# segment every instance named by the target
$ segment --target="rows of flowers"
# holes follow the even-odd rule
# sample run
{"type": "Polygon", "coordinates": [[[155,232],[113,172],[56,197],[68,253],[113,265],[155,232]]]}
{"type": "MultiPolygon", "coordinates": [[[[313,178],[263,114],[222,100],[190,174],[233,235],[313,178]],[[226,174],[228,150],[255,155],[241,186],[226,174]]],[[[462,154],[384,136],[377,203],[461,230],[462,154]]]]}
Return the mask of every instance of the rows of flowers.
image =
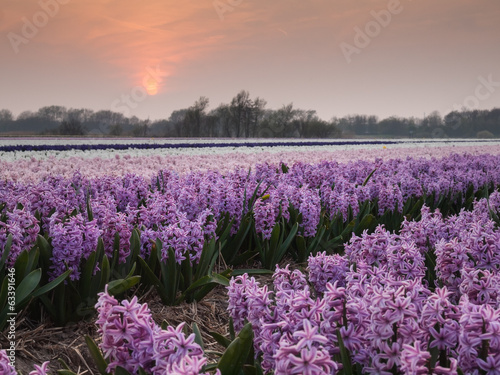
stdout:
{"type": "MultiPolygon", "coordinates": [[[[173,141],[165,142],[162,140],[127,140],[125,139],[121,142],[115,142],[111,139],[108,143],[98,139],[94,142],[90,142],[86,139],[75,142],[68,142],[62,139],[56,142],[52,142],[45,139],[38,143],[31,140],[27,143],[22,140],[10,139],[4,140],[0,138],[0,152],[50,151],[91,150],[115,150],[138,149],[163,149],[192,148],[196,149],[203,148],[236,148],[243,147],[247,148],[266,147],[334,146],[384,145],[415,143],[440,143],[443,141],[429,140],[333,140],[328,141],[320,140],[298,140],[287,139],[268,141],[270,140],[243,140],[237,141],[221,140],[217,142],[212,141],[208,142],[201,140],[190,140],[186,142],[173,141]]],[[[471,143],[488,143],[491,141],[485,140],[455,140],[454,143],[460,142],[471,143]]]]}
{"type": "MultiPolygon", "coordinates": [[[[344,164],[334,162],[283,164],[259,164],[253,170],[237,169],[227,173],[214,171],[189,173],[182,176],[166,169],[149,179],[134,174],[118,177],[87,178],[77,172],[71,178],[51,177],[35,183],[0,181],[0,276],[5,275],[7,267],[16,268],[16,286],[31,292],[15,303],[19,310],[38,297],[46,310],[60,324],[79,319],[92,309],[98,292],[109,282],[114,282],[112,290],[127,289],[140,282],[145,287],[154,285],[165,303],[174,304],[184,300],[199,300],[217,284],[227,284],[231,269],[213,276],[214,265],[219,252],[229,266],[244,264],[247,259],[258,259],[265,268],[271,269],[287,255],[301,261],[321,250],[340,251],[353,232],[372,231],[380,223],[390,230],[398,230],[403,220],[417,218],[423,204],[440,209],[445,216],[459,212],[461,208],[471,209],[474,199],[486,196],[500,184],[500,155],[464,155],[454,154],[441,159],[399,159],[351,162],[344,164]]],[[[0,294],[0,326],[4,325],[7,315],[6,295],[0,294]]]]}
{"type": "Polygon", "coordinates": [[[496,223],[490,219],[490,212],[500,213],[500,194],[496,193],[489,199],[478,202],[474,210],[443,218],[439,211],[432,213],[424,206],[421,220],[403,223],[400,234],[390,233],[381,226],[373,233],[352,237],[343,256],[321,253],[308,260],[308,276],[297,270],[277,267],[271,289],[245,274],[232,279],[228,289],[230,313],[239,329],[247,320],[253,325],[255,355],[266,373],[283,374],[333,374],[340,371],[344,373],[395,374],[497,374],[500,367],[500,232],[496,223]]]}
{"type": "Polygon", "coordinates": [[[267,239],[279,217],[289,218],[290,206],[301,214],[300,231],[305,237],[315,236],[322,210],[331,218],[340,213],[347,220],[349,206],[355,217],[364,201],[377,202],[379,215],[387,211],[401,211],[411,197],[433,196],[435,205],[442,196],[465,197],[469,188],[476,192],[485,186],[498,186],[500,182],[500,156],[486,155],[476,156],[455,154],[440,160],[406,159],[363,161],[352,163],[323,162],[318,164],[297,163],[292,166],[267,164],[257,165],[253,171],[238,169],[225,174],[215,171],[190,173],[181,176],[171,171],[162,171],[150,179],[131,174],[121,177],[86,178],[76,171],[71,179],[52,177],[36,183],[0,181],[1,224],[0,245],[4,245],[8,234],[13,234],[13,244],[8,263],[12,264],[21,250],[28,249],[35,244],[37,234],[46,235],[52,239],[58,250],[64,248],[64,241],[76,241],[70,262],[87,257],[96,246],[97,238],[102,236],[106,251],[111,252],[116,232],[120,235],[122,259],[128,254],[128,244],[133,228],[141,228],[141,254],[148,254],[152,239],[162,238],[164,242],[174,247],[179,257],[189,249],[197,256],[204,237],[213,238],[216,224],[228,213],[234,221],[234,231],[238,228],[241,217],[249,211],[253,212],[257,233],[267,239]]]}
{"type": "MultiPolygon", "coordinates": [[[[119,302],[105,289],[96,305],[98,316],[96,322],[101,339],[98,349],[92,340],[88,342],[94,357],[108,373],[153,374],[238,374],[243,364],[248,373],[283,374],[496,374],[500,365],[500,232],[497,220],[500,213],[500,192],[494,192],[489,198],[476,201],[472,210],[444,217],[439,210],[432,211],[424,205],[419,221],[404,221],[398,234],[380,226],[373,232],[351,237],[343,255],[320,253],[309,258],[307,272],[277,266],[270,285],[262,285],[247,274],[232,278],[228,287],[229,313],[234,322],[234,329],[241,331],[216,362],[209,365],[199,333],[186,334],[184,323],[177,327],[159,326],[154,322],[147,304],[139,304],[136,298],[119,302]],[[249,336],[241,334],[250,327],[253,332],[249,336]],[[252,345],[253,351],[245,349],[245,343],[252,345]],[[227,361],[232,361],[234,366],[226,366],[227,361]]],[[[15,374],[4,351],[0,353],[0,369],[7,374],[15,374]]],[[[47,373],[48,361],[29,374],[42,375],[47,373]]]]}
{"type": "Polygon", "coordinates": [[[110,176],[122,176],[133,174],[149,179],[155,175],[162,169],[167,169],[182,175],[198,171],[216,170],[222,173],[227,173],[237,168],[252,168],[264,160],[271,164],[283,163],[291,165],[305,161],[314,165],[324,160],[334,160],[343,164],[359,160],[392,159],[404,159],[409,156],[415,158],[441,158],[454,153],[466,153],[474,155],[487,154],[496,155],[500,153],[498,142],[483,144],[474,143],[449,146],[444,143],[428,143],[396,144],[388,147],[379,145],[341,146],[308,146],[286,147],[282,146],[251,148],[206,148],[202,149],[186,148],[151,150],[153,149],[102,150],[80,151],[76,150],[56,152],[0,152],[0,179],[28,183],[33,183],[55,176],[71,179],[76,169],[85,177],[92,178],[110,176]]]}
{"type": "Polygon", "coordinates": [[[82,144],[42,144],[0,145],[0,152],[38,151],[57,151],[80,150],[104,150],[113,149],[117,150],[132,149],[159,149],[182,148],[213,148],[221,147],[225,148],[230,147],[270,147],[283,146],[287,147],[302,146],[333,146],[340,145],[393,144],[400,143],[399,141],[385,141],[309,141],[305,142],[301,141],[295,141],[239,142],[229,142],[219,143],[207,142],[185,143],[120,143],[82,144]]]}

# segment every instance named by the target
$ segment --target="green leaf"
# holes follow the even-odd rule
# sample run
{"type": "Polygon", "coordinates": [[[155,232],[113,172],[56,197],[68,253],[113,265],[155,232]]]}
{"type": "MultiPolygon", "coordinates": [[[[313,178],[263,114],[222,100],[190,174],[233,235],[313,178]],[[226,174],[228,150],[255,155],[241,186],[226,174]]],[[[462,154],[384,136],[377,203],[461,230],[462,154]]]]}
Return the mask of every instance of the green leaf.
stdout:
{"type": "Polygon", "coordinates": [[[213,337],[216,342],[225,348],[227,348],[231,343],[231,341],[225,337],[216,332],[209,332],[209,335],[213,337]]]}
{"type": "Polygon", "coordinates": [[[201,348],[204,352],[204,345],[202,336],[198,326],[195,322],[193,322],[192,327],[193,332],[195,335],[195,340],[194,340],[201,348]]]}
{"type": "Polygon", "coordinates": [[[230,317],[229,324],[229,332],[231,340],[234,340],[236,336],[235,331],[234,325],[234,321],[232,317],[230,317]]]}
{"type": "Polygon", "coordinates": [[[37,243],[40,253],[40,265],[43,269],[47,269],[50,267],[51,263],[52,252],[52,248],[48,241],[43,236],[39,235],[38,235],[37,239],[37,243]]]}
{"type": "Polygon", "coordinates": [[[86,199],[86,203],[87,213],[89,221],[92,221],[94,218],[90,201],[90,192],[88,191],[86,199]]]}
{"type": "Polygon", "coordinates": [[[132,232],[130,239],[130,253],[126,261],[127,267],[128,269],[135,260],[136,260],[140,253],[141,244],[139,231],[135,228],[132,232]]]}
{"type": "Polygon", "coordinates": [[[209,284],[214,283],[219,284],[225,286],[229,286],[229,281],[226,277],[222,276],[219,274],[215,274],[211,275],[208,275],[201,278],[195,282],[191,284],[189,288],[185,292],[189,292],[206,285],[209,284]]]}
{"type": "Polygon", "coordinates": [[[232,277],[241,275],[245,274],[252,275],[270,275],[274,274],[274,271],[266,269],[239,269],[231,271],[231,275],[232,277]]]}
{"type": "Polygon", "coordinates": [[[149,266],[143,258],[138,257],[139,263],[144,276],[150,285],[154,286],[160,297],[163,303],[167,304],[171,302],[168,301],[168,295],[163,285],[156,275],[153,272],[149,266]]]}
{"type": "Polygon", "coordinates": [[[273,255],[277,250],[278,252],[278,247],[280,243],[281,225],[280,223],[277,223],[274,227],[271,233],[271,236],[269,246],[269,251],[270,255],[273,255]]]}
{"type": "Polygon", "coordinates": [[[164,287],[168,296],[169,304],[171,304],[175,301],[179,287],[180,277],[179,266],[176,260],[175,253],[171,246],[168,250],[168,258],[165,262],[161,262],[162,273],[161,276],[164,287]]]}
{"type": "Polygon", "coordinates": [[[341,357],[343,368],[344,374],[352,374],[352,365],[350,357],[348,352],[344,345],[340,330],[337,330],[337,338],[339,346],[341,357]]]}
{"type": "Polygon", "coordinates": [[[22,304],[30,295],[33,291],[38,285],[40,281],[42,273],[41,269],[36,269],[30,273],[24,278],[16,289],[16,293],[15,297],[16,301],[16,308],[22,304]]]}
{"type": "Polygon", "coordinates": [[[26,273],[31,272],[38,264],[39,256],[40,252],[38,248],[36,247],[28,251],[28,262],[26,270],[26,273]]]}
{"type": "Polygon", "coordinates": [[[18,280],[23,280],[27,273],[28,269],[29,257],[28,252],[25,250],[18,255],[14,265],[16,278],[16,283],[20,281],[18,280]]]}
{"type": "Polygon", "coordinates": [[[119,263],[119,251],[120,245],[119,243],[120,237],[118,232],[116,232],[114,236],[113,251],[111,261],[111,265],[110,269],[112,274],[114,275],[115,273],[116,268],[119,263]]]}
{"type": "MultiPolygon", "coordinates": [[[[253,215],[250,213],[243,217],[240,223],[240,226],[236,234],[229,240],[225,244],[222,248],[221,252],[224,259],[227,264],[233,264],[236,255],[237,255],[249,233],[253,223],[253,215]]],[[[229,226],[229,231],[231,228],[229,226]]]]}
{"type": "Polygon", "coordinates": [[[217,367],[221,372],[222,375],[238,375],[246,361],[249,354],[252,348],[253,342],[253,333],[251,324],[247,323],[239,333],[235,340],[230,343],[223,355],[220,359],[217,367]]]}
{"type": "Polygon", "coordinates": [[[46,298],[48,297],[44,295],[40,295],[42,296],[39,296],[40,301],[42,302],[45,308],[51,317],[56,321],[58,321],[57,315],[57,311],[55,306],[50,299],[46,298]]]}
{"type": "Polygon", "coordinates": [[[0,307],[4,306],[7,302],[8,290],[8,277],[5,277],[1,285],[0,292],[0,307]]]}
{"type": "Polygon", "coordinates": [[[376,226],[377,222],[376,217],[370,214],[365,216],[357,226],[355,226],[354,232],[357,236],[361,235],[364,230],[368,230],[370,231],[376,226]]]}
{"type": "Polygon", "coordinates": [[[8,236],[2,253],[2,257],[0,259],[0,270],[2,270],[7,260],[11,250],[12,240],[12,234],[9,234],[8,236]]]}
{"type": "Polygon", "coordinates": [[[243,253],[237,256],[232,260],[231,264],[235,266],[238,265],[245,264],[251,259],[258,256],[260,251],[256,250],[252,250],[254,251],[246,251],[243,253]]]}
{"type": "Polygon", "coordinates": [[[107,371],[106,370],[108,366],[108,365],[101,352],[98,347],[94,341],[90,336],[86,335],[85,338],[86,343],[90,353],[96,365],[98,370],[101,375],[108,375],[107,371]]]}
{"type": "Polygon", "coordinates": [[[206,275],[210,274],[212,270],[216,260],[218,254],[217,249],[215,245],[215,240],[213,237],[211,240],[204,243],[200,259],[196,267],[196,270],[194,278],[196,280],[206,275]]]}
{"type": "Polygon", "coordinates": [[[83,299],[87,299],[90,295],[92,280],[96,264],[96,252],[92,252],[87,259],[84,264],[82,272],[80,278],[80,283],[79,283],[81,290],[81,295],[83,299]]]}
{"type": "Polygon", "coordinates": [[[9,307],[7,304],[0,313],[0,332],[3,331],[4,328],[7,323],[7,316],[9,307]]]}
{"type": "Polygon", "coordinates": [[[373,175],[377,169],[376,167],[367,177],[363,183],[362,186],[366,186],[370,179],[373,175]]]}
{"type": "Polygon", "coordinates": [[[297,235],[295,239],[296,242],[297,252],[298,261],[301,262],[307,257],[307,253],[306,244],[305,238],[301,235],[297,235]]]}
{"type": "Polygon", "coordinates": [[[205,295],[217,285],[229,286],[229,280],[225,277],[219,274],[214,274],[212,275],[208,275],[203,277],[190,285],[184,292],[176,301],[176,303],[180,303],[181,301],[185,299],[186,295],[195,290],[200,288],[204,288],[208,286],[212,288],[202,289],[201,294],[196,294],[194,298],[198,301],[202,299],[205,295]]]}
{"type": "Polygon", "coordinates": [[[140,276],[134,276],[129,278],[116,280],[111,281],[108,285],[108,292],[109,294],[114,296],[119,295],[128,290],[135,285],[140,281],[140,276]]]}
{"type": "Polygon", "coordinates": [[[114,374],[117,375],[131,375],[126,369],[120,366],[116,366],[114,374]]]}
{"type": "Polygon", "coordinates": [[[108,255],[104,255],[102,259],[101,272],[101,276],[100,281],[99,290],[103,290],[105,286],[109,281],[110,275],[110,269],[109,260],[107,256],[108,255]]]}
{"type": "Polygon", "coordinates": [[[34,297],[38,297],[47,293],[58,286],[59,285],[70,275],[72,271],[71,270],[67,270],[62,274],[55,279],[41,287],[36,290],[35,291],[32,296],[34,297]]]}
{"type": "Polygon", "coordinates": [[[299,223],[295,223],[291,230],[290,231],[285,241],[281,243],[279,247],[278,252],[275,256],[273,263],[274,263],[273,267],[274,269],[274,265],[278,263],[282,260],[295,237],[299,227],[299,223]]]}
{"type": "Polygon", "coordinates": [[[61,365],[64,370],[70,370],[69,366],[67,364],[63,359],[59,358],[58,359],[57,361],[61,364],[61,365]]]}

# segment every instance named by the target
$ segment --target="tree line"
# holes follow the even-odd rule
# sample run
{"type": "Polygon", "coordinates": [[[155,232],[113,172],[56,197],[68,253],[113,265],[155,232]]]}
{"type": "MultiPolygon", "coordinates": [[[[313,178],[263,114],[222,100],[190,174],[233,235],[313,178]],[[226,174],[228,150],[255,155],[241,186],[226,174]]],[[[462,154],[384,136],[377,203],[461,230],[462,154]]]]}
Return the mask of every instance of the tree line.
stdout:
{"type": "Polygon", "coordinates": [[[121,113],[108,110],[95,111],[88,109],[77,109],[60,106],[45,106],[35,112],[27,111],[21,113],[16,117],[7,109],[0,110],[0,133],[26,135],[120,136],[149,137],[181,137],[266,138],[328,138],[351,137],[417,137],[421,138],[472,137],[488,138],[500,137],[500,107],[489,110],[469,110],[453,111],[442,117],[437,111],[421,118],[390,117],[381,120],[377,116],[359,115],[351,115],[339,118],[335,117],[327,121],[319,118],[315,110],[306,110],[297,108],[291,103],[276,109],[266,108],[267,102],[260,97],[252,98],[248,91],[243,90],[234,96],[230,103],[223,103],[209,111],[209,98],[202,96],[189,107],[173,111],[168,119],[162,119],[154,121],[140,119],[135,116],[127,117],[121,113]]]}

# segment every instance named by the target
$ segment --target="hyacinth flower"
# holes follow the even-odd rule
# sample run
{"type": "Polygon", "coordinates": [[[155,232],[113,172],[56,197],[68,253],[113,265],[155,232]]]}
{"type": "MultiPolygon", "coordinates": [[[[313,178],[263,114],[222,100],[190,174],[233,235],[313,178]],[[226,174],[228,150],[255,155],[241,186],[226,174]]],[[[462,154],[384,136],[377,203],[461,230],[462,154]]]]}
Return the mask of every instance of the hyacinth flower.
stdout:
{"type": "Polygon", "coordinates": [[[7,218],[6,222],[0,221],[0,257],[6,242],[9,235],[12,235],[12,241],[11,248],[7,262],[8,266],[12,266],[19,255],[24,250],[28,250],[32,248],[36,241],[40,228],[38,219],[30,212],[24,208],[20,210],[16,208],[6,214],[7,218]]]}
{"type": "MultiPolygon", "coordinates": [[[[195,221],[204,210],[211,209],[215,224],[227,214],[232,222],[231,235],[236,233],[243,215],[253,208],[248,206],[251,193],[260,185],[259,193],[266,186],[275,186],[283,198],[282,215],[286,218],[289,201],[302,215],[302,226],[299,233],[307,237],[316,233],[319,214],[323,210],[332,217],[340,213],[346,221],[349,209],[356,215],[360,203],[367,200],[378,201],[380,210],[401,209],[405,199],[422,194],[434,197],[436,202],[441,195],[453,197],[457,194],[465,194],[470,186],[477,190],[486,184],[499,184],[500,174],[496,155],[452,155],[441,159],[427,160],[414,158],[351,162],[343,164],[337,162],[299,163],[291,164],[286,173],[278,168],[280,162],[258,165],[252,173],[243,168],[223,172],[212,171],[187,171],[183,173],[164,171],[146,177],[138,170],[136,175],[120,161],[125,173],[121,176],[90,176],[84,173],[83,164],[71,161],[83,167],[65,177],[49,177],[41,181],[11,183],[2,183],[0,201],[6,203],[5,210],[12,212],[20,202],[31,216],[40,216],[40,234],[48,233],[51,220],[56,217],[62,221],[76,210],[91,221],[90,211],[86,210],[87,202],[93,212],[108,254],[114,245],[116,232],[119,232],[120,258],[121,262],[129,251],[127,242],[134,227],[155,230],[154,225],[168,226],[175,223],[169,219],[169,213],[154,210],[162,207],[168,211],[174,201],[176,216],[183,214],[191,222],[195,221]],[[167,198],[162,206],[161,199],[154,198],[155,194],[167,198]],[[376,169],[372,179],[365,180],[376,169]]],[[[256,203],[256,229],[267,238],[270,230],[276,223],[276,210],[278,206],[262,201],[256,203]]],[[[12,224],[14,251],[19,241],[19,230],[12,224]]],[[[36,226],[30,226],[29,240],[35,236],[36,226]]],[[[148,254],[150,242],[146,241],[143,253],[148,254]]],[[[493,208],[496,198],[492,195],[493,208]]]]}
{"type": "Polygon", "coordinates": [[[337,283],[339,287],[345,287],[345,276],[349,269],[347,257],[336,254],[332,256],[328,256],[325,251],[314,256],[309,256],[307,270],[309,274],[309,281],[317,292],[324,293],[327,289],[327,283],[337,283]]]}
{"type": "MultiPolygon", "coordinates": [[[[106,291],[102,292],[96,305],[98,313],[96,324],[98,328],[98,332],[102,337],[102,341],[99,345],[108,364],[107,371],[113,373],[119,365],[132,374],[138,373],[140,368],[149,374],[193,374],[208,375],[203,369],[207,362],[202,349],[195,341],[194,333],[186,337],[183,331],[184,323],[175,328],[170,326],[163,329],[154,322],[147,304],[139,304],[136,296],[130,301],[123,300],[121,303],[109,295],[106,287],[106,291]]],[[[221,374],[217,369],[216,374],[221,374]]]]}
{"type": "MultiPolygon", "coordinates": [[[[0,350],[0,374],[5,375],[17,375],[17,371],[11,364],[10,360],[6,351],[4,350],[0,350]]],[[[34,370],[28,373],[30,375],[47,375],[48,371],[49,361],[45,361],[42,365],[34,365],[34,370]]]]}
{"type": "MultiPolygon", "coordinates": [[[[255,350],[264,370],[284,373],[294,371],[291,366],[300,365],[309,353],[294,349],[301,348],[296,337],[311,336],[317,339],[310,347],[325,349],[334,362],[339,354],[338,332],[353,362],[359,364],[365,373],[446,374],[457,374],[460,368],[466,374],[479,372],[494,373],[499,359],[497,347],[500,342],[497,286],[498,280],[495,253],[495,230],[484,213],[477,217],[487,224],[481,229],[472,223],[476,214],[463,211],[456,217],[442,219],[440,215],[427,214],[426,222],[419,227],[410,222],[404,224],[408,231],[402,235],[391,234],[380,228],[372,235],[365,234],[361,237],[354,237],[346,248],[346,256],[320,254],[309,259],[309,281],[300,272],[277,268],[271,292],[246,275],[232,280],[228,290],[230,313],[240,325],[247,320],[253,324],[255,337],[255,350]],[[450,240],[461,243],[467,254],[454,257],[464,261],[450,273],[458,276],[458,282],[453,282],[454,288],[435,288],[424,280],[426,269],[424,254],[435,248],[440,262],[440,246],[450,240]],[[412,239],[411,232],[425,233],[427,246],[418,246],[412,239]],[[339,269],[343,269],[352,262],[345,275],[339,275],[339,269]],[[309,290],[309,282],[318,286],[318,290],[309,290]],[[430,223],[435,220],[439,223],[433,229],[430,223]],[[461,230],[452,226],[461,222],[461,230]],[[321,297],[314,301],[314,293],[321,297]],[[237,305],[246,306],[238,311],[237,305]]],[[[438,274],[440,281],[448,280],[442,274],[438,274]]]]}
{"type": "Polygon", "coordinates": [[[87,222],[80,213],[75,216],[70,217],[67,221],[63,222],[56,217],[51,220],[49,228],[49,233],[52,238],[52,264],[49,273],[52,280],[63,273],[68,269],[73,270],[69,277],[73,280],[78,280],[80,275],[80,264],[82,260],[87,259],[92,252],[95,251],[100,233],[95,221],[87,222]]]}
{"type": "Polygon", "coordinates": [[[305,277],[300,271],[290,271],[287,267],[283,269],[277,267],[273,279],[273,292],[269,291],[267,286],[260,287],[259,283],[245,275],[239,276],[231,280],[228,290],[229,302],[228,309],[236,327],[241,327],[245,321],[249,321],[252,325],[254,332],[254,347],[256,355],[261,357],[261,365],[264,370],[283,374],[288,373],[309,373],[313,374],[328,373],[335,373],[339,365],[331,358],[331,354],[335,351],[329,339],[332,335],[330,330],[326,335],[320,331],[320,327],[323,323],[323,315],[332,309],[332,305],[324,301],[312,299],[305,277]]]}
{"type": "Polygon", "coordinates": [[[288,213],[288,200],[280,194],[279,190],[271,190],[268,194],[256,199],[253,208],[253,214],[255,222],[255,229],[257,234],[261,235],[264,240],[269,240],[274,227],[281,217],[282,217],[288,213]]]}

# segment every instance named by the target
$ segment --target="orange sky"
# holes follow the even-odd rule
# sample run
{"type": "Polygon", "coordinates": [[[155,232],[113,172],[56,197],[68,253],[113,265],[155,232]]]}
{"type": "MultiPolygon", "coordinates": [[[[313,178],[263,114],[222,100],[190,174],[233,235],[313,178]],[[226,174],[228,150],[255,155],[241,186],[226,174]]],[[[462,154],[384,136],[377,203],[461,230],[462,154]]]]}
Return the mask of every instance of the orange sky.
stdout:
{"type": "MultiPolygon", "coordinates": [[[[251,95],[265,98],[272,109],[292,101],[297,108],[316,109],[324,119],[356,113],[374,114],[384,117],[391,115],[419,116],[437,109],[444,113],[455,104],[463,105],[481,82],[478,78],[491,76],[494,82],[500,82],[500,2],[496,0],[400,0],[381,1],[377,0],[219,0],[146,0],[142,2],[127,0],[0,0],[0,52],[2,68],[0,72],[0,108],[10,109],[15,113],[54,104],[77,108],[108,109],[126,108],[127,114],[145,118],[167,118],[173,110],[189,106],[202,94],[210,99],[211,108],[230,100],[241,89],[249,90],[251,95]],[[376,22],[373,12],[387,14],[392,7],[398,9],[362,49],[355,46],[356,31],[376,22]],[[347,59],[341,47],[349,45],[359,50],[347,59]],[[124,95],[139,98],[130,106],[123,101],[124,95]],[[155,96],[142,97],[138,94],[143,86],[155,96]],[[34,23],[35,31],[26,35],[26,21],[34,23]]],[[[500,84],[494,84],[489,96],[479,101],[479,109],[500,106],[500,84]]]]}

